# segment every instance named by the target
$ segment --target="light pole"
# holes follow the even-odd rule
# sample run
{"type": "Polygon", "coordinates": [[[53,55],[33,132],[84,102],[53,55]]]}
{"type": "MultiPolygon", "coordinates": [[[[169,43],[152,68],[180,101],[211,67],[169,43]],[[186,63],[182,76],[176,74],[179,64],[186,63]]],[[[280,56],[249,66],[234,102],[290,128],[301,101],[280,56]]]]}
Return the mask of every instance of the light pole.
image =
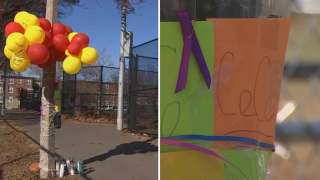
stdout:
{"type": "Polygon", "coordinates": [[[124,73],[125,65],[124,48],[126,33],[126,25],[127,5],[127,0],[122,0],[121,5],[121,30],[120,49],[120,54],[119,71],[118,90],[118,98],[117,117],[117,130],[122,130],[123,128],[123,107],[124,81],[124,73]]]}

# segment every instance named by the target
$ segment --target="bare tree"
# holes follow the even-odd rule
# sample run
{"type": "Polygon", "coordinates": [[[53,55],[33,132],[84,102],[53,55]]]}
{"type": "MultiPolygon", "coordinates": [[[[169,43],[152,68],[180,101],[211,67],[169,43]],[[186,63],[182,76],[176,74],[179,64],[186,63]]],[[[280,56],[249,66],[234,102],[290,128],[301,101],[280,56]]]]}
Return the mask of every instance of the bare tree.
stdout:
{"type": "Polygon", "coordinates": [[[98,101],[97,101],[100,94],[101,89],[107,82],[108,84],[108,75],[114,71],[113,65],[112,56],[108,54],[106,48],[103,48],[99,50],[99,54],[98,59],[96,63],[92,65],[87,65],[83,66],[79,73],[77,75],[77,82],[76,87],[80,103],[81,104],[94,105],[98,106],[98,101]]]}
{"type": "MultiPolygon", "coordinates": [[[[29,68],[26,72],[27,77],[28,76],[35,77],[41,79],[43,74],[41,73],[43,73],[43,69],[37,66],[38,65],[31,64],[29,68]]],[[[61,80],[62,78],[63,73],[62,62],[56,62],[56,80],[61,80]]]]}
{"type": "Polygon", "coordinates": [[[117,5],[117,9],[121,11],[123,6],[123,4],[126,8],[127,15],[128,14],[134,14],[136,13],[136,9],[141,6],[140,5],[140,4],[145,2],[145,0],[114,0],[114,1],[116,4],[117,5]]]}
{"type": "Polygon", "coordinates": [[[113,61],[111,60],[112,56],[108,54],[107,49],[105,48],[103,48],[98,51],[99,55],[97,61],[94,65],[95,66],[102,66],[100,65],[107,66],[111,66],[109,67],[113,66],[113,61]]]}

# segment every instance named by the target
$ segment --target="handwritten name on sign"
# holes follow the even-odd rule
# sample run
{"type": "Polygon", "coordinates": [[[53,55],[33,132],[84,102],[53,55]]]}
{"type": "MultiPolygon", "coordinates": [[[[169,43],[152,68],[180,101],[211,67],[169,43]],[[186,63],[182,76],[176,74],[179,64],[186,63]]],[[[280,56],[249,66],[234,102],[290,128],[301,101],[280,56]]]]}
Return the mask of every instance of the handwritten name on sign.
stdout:
{"type": "Polygon", "coordinates": [[[215,56],[213,81],[214,85],[214,135],[225,135],[246,137],[251,138],[267,143],[274,144],[274,139],[276,118],[282,78],[284,61],[290,25],[290,19],[285,18],[279,19],[207,19],[213,21],[215,44],[215,56]]]}

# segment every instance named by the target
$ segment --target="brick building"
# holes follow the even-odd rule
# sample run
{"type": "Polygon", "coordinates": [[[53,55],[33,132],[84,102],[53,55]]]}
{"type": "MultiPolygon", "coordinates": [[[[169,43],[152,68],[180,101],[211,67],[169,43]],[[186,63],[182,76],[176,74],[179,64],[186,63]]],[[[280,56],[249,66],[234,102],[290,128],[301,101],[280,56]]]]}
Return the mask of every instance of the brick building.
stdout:
{"type": "MultiPolygon", "coordinates": [[[[100,92],[100,88],[102,92],[102,106],[116,106],[117,104],[118,98],[117,93],[118,95],[118,83],[113,83],[105,82],[100,86],[99,82],[91,81],[83,81],[79,80],[81,81],[77,81],[76,92],[76,104],[79,104],[87,106],[99,106],[100,98],[99,99],[100,92]]],[[[143,92],[143,89],[147,89],[156,88],[153,86],[140,86],[141,92],[138,92],[137,99],[137,104],[142,105],[151,105],[158,104],[158,100],[157,97],[152,97],[152,95],[157,94],[158,89],[150,90],[144,90],[143,92]]],[[[128,88],[125,84],[124,89],[124,106],[127,106],[127,100],[128,88]]]]}
{"type": "MultiPolygon", "coordinates": [[[[102,96],[102,106],[116,106],[117,104],[118,83],[103,83],[100,87],[100,83],[93,81],[77,81],[76,92],[76,104],[82,104],[86,106],[95,106],[99,105],[100,100],[99,96],[101,91],[103,95],[102,96]]],[[[126,96],[127,92],[127,87],[125,87],[124,89],[124,93],[126,96]]],[[[127,101],[125,97],[124,101],[125,105],[127,101]]]]}
{"type": "Polygon", "coordinates": [[[40,83],[36,79],[31,77],[15,76],[7,76],[4,82],[3,76],[1,76],[0,81],[0,100],[1,106],[5,101],[5,108],[8,109],[14,109],[19,108],[20,104],[20,90],[21,88],[26,89],[29,91],[33,91],[34,83],[40,83]],[[5,81],[6,84],[4,84],[5,81]]]}

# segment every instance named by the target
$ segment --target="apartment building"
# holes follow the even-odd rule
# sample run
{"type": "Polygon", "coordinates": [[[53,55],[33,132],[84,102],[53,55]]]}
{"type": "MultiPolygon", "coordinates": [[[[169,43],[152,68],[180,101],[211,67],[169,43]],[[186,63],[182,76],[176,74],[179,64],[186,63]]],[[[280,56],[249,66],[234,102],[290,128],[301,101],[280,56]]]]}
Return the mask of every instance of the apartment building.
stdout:
{"type": "Polygon", "coordinates": [[[15,109],[19,108],[20,104],[20,90],[21,88],[26,89],[29,91],[33,91],[33,85],[36,81],[35,78],[30,77],[16,76],[7,76],[5,80],[1,75],[0,82],[0,102],[2,106],[3,102],[5,103],[5,108],[8,109],[15,109]]]}
{"type": "MultiPolygon", "coordinates": [[[[64,88],[66,92],[74,92],[74,87],[76,91],[75,102],[76,105],[88,106],[92,107],[93,106],[100,106],[100,90],[102,93],[102,106],[116,106],[118,99],[117,93],[118,95],[118,83],[103,82],[101,85],[99,82],[93,81],[85,81],[77,80],[75,88],[74,85],[67,84],[64,88]]],[[[151,105],[158,104],[158,98],[151,95],[157,94],[158,90],[153,88],[155,86],[139,86],[140,91],[137,92],[137,105],[151,105]],[[145,90],[143,89],[153,89],[152,90],[145,90]]],[[[124,85],[124,106],[128,105],[127,104],[128,98],[127,93],[128,95],[128,86],[124,85]]],[[[70,93],[64,97],[67,98],[75,98],[70,93]]]]}
{"type": "MultiPolygon", "coordinates": [[[[100,86],[100,82],[90,81],[77,81],[76,90],[76,104],[82,104],[88,106],[94,106],[100,102],[100,97],[99,99],[100,91],[101,91],[103,95],[102,96],[102,106],[116,106],[117,104],[118,84],[116,83],[104,83],[100,86]]],[[[126,86],[124,89],[124,94],[126,95],[128,91],[126,86]]],[[[125,97],[124,102],[126,105],[127,100],[125,97]]]]}

